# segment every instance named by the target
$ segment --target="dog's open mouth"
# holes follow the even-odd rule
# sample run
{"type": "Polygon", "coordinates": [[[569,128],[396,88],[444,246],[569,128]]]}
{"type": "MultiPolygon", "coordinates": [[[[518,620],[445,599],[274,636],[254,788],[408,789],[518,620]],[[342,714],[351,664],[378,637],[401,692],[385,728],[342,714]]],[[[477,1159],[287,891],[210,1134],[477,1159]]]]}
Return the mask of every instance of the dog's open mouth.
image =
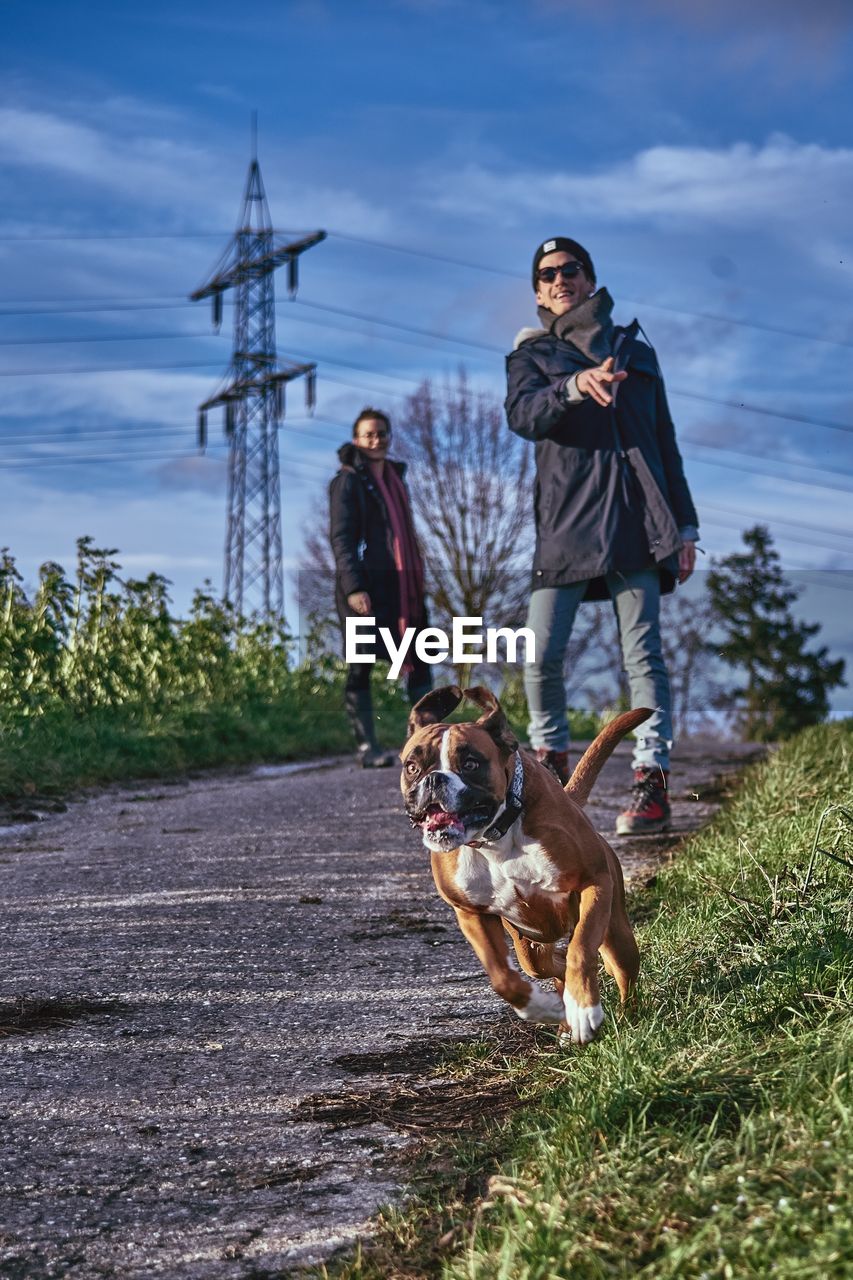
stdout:
{"type": "Polygon", "coordinates": [[[443,842],[457,839],[488,824],[493,814],[493,809],[486,805],[461,813],[444,809],[440,804],[434,803],[412,817],[413,825],[421,828],[425,835],[443,842]]]}
{"type": "Polygon", "coordinates": [[[427,833],[439,832],[452,829],[464,832],[464,821],[457,813],[443,809],[440,805],[434,804],[427,807],[419,823],[427,833]]]}

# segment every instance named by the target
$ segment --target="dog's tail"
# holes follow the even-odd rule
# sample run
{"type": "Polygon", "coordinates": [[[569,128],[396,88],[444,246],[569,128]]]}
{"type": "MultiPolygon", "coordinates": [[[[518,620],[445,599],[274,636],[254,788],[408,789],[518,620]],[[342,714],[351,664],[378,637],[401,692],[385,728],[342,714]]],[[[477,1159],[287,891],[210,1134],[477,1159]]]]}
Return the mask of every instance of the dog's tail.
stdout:
{"type": "Polygon", "coordinates": [[[628,733],[654,713],[651,708],[637,708],[620,715],[604,727],[581,757],[564,789],[580,805],[585,804],[601,768],[612,753],[619,741],[628,733]]]}

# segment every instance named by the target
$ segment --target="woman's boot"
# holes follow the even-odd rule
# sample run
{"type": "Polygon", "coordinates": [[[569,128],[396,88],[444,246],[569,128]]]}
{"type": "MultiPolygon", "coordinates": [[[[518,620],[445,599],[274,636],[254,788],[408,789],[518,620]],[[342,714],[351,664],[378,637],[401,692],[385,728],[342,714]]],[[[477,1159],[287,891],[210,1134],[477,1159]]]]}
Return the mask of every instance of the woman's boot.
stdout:
{"type": "Polygon", "coordinates": [[[356,739],[359,760],[364,768],[377,768],[390,767],[394,762],[393,753],[382,751],[376,740],[374,727],[371,694],[369,688],[355,691],[349,690],[345,691],[345,705],[347,714],[356,739]]]}

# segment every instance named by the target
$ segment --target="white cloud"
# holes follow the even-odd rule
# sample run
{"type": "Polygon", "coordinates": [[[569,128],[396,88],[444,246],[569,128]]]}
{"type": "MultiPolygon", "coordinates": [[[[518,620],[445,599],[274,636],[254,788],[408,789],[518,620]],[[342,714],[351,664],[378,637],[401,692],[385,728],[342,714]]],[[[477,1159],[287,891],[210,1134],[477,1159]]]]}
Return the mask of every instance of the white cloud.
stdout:
{"type": "Polygon", "coordinates": [[[720,149],[679,146],[658,146],[642,151],[629,160],[597,172],[512,172],[507,175],[472,164],[455,174],[443,174],[440,189],[433,184],[432,202],[443,211],[479,218],[501,218],[510,226],[522,217],[552,209],[570,208],[575,218],[592,217],[617,223],[648,220],[684,223],[699,222],[747,229],[762,226],[809,228],[809,237],[848,234],[849,209],[853,200],[853,148],[828,148],[816,143],[803,144],[777,134],[760,147],[742,141],[720,149]]]}
{"type": "MultiPolygon", "coordinates": [[[[243,165],[234,173],[231,160],[207,148],[174,139],[176,125],[153,110],[145,116],[144,104],[132,100],[133,112],[129,112],[128,100],[121,100],[121,110],[105,113],[113,128],[93,126],[73,104],[61,111],[36,110],[24,105],[0,106],[0,165],[48,172],[60,180],[78,181],[136,203],[143,209],[157,208],[161,219],[166,212],[170,221],[162,229],[184,224],[232,227],[238,213],[246,170],[243,165]]],[[[374,201],[326,180],[296,180],[273,151],[261,159],[274,224],[294,228],[323,225],[332,209],[336,222],[354,234],[385,235],[392,226],[391,215],[374,201]]],[[[182,130],[187,139],[191,135],[189,123],[182,130]]],[[[67,210],[57,216],[60,221],[69,217],[67,210]]]]}
{"type": "Polygon", "coordinates": [[[167,502],[159,492],[134,493],[133,488],[139,477],[113,476],[112,486],[94,487],[94,473],[80,468],[74,492],[55,488],[56,476],[0,470],[0,500],[9,530],[6,541],[29,587],[37,581],[38,565],[47,560],[57,560],[70,576],[76,563],[76,538],[91,534],[97,546],[118,548],[117,558],[124,575],[160,571],[174,582],[174,597],[180,610],[186,610],[193,590],[208,575],[218,581],[221,570],[221,549],[224,512],[221,495],[185,491],[178,500],[167,502]]]}
{"type": "Polygon", "coordinates": [[[156,471],[157,478],[164,489],[179,491],[194,489],[218,495],[224,494],[226,485],[227,463],[224,458],[218,458],[207,455],[193,454],[160,465],[156,471]]]}
{"type": "MultiPolygon", "coordinates": [[[[205,193],[224,195],[212,154],[200,148],[162,136],[122,136],[52,112],[7,106],[0,109],[0,159],[4,164],[44,170],[73,179],[79,179],[141,202],[147,206],[185,208],[185,212],[196,211],[199,199],[198,183],[203,183],[205,193]]],[[[218,217],[225,216],[223,206],[218,217]]]]}
{"type": "Polygon", "coordinates": [[[83,424],[88,426],[112,420],[127,423],[165,423],[175,425],[185,420],[190,439],[195,431],[197,405],[211,394],[217,380],[215,369],[203,375],[149,371],[124,371],[120,371],[26,379],[4,379],[4,395],[0,403],[0,416],[16,419],[24,417],[42,419],[55,414],[69,415],[79,413],[83,424]]]}
{"type": "MultiPolygon", "coordinates": [[[[662,19],[671,25],[674,38],[678,40],[682,31],[690,41],[699,34],[707,37],[706,58],[737,67],[763,64],[785,78],[825,75],[827,69],[843,64],[843,40],[853,21],[849,0],[811,0],[807,5],[801,0],[751,0],[748,6],[739,0],[675,0],[645,0],[646,19],[662,19]]],[[[547,15],[565,13],[576,23],[579,9],[584,12],[584,21],[619,23],[624,16],[635,18],[637,8],[635,0],[611,0],[606,7],[597,0],[537,0],[537,6],[547,15]]]]}

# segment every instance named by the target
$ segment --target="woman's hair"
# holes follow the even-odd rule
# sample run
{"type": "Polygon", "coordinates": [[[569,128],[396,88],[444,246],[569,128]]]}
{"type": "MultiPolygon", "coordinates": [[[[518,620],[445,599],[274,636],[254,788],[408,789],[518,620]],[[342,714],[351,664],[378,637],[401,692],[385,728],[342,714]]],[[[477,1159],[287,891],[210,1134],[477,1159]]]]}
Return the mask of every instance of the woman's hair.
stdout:
{"type": "Polygon", "coordinates": [[[357,433],[358,425],[364,420],[371,419],[377,419],[384,422],[389,433],[391,432],[391,424],[389,416],[381,410],[366,405],[359,413],[353,424],[352,432],[353,438],[357,433]]]}

